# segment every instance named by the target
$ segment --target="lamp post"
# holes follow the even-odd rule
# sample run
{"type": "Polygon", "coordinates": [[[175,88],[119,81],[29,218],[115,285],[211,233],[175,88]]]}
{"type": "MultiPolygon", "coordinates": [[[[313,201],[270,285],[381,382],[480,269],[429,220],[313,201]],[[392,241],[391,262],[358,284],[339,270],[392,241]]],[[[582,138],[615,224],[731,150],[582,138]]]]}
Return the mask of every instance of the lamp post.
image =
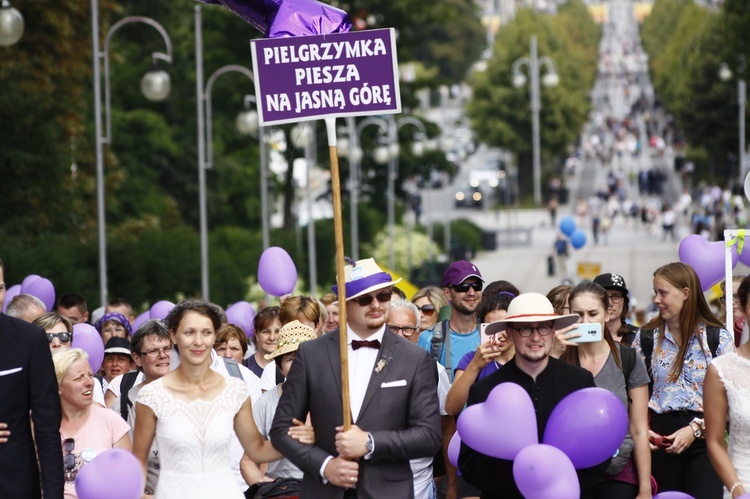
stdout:
{"type": "Polygon", "coordinates": [[[348,187],[350,194],[350,214],[351,236],[351,253],[352,257],[355,261],[359,260],[359,236],[358,211],[360,180],[360,166],[363,153],[359,145],[359,136],[355,118],[351,116],[345,117],[346,127],[346,136],[342,136],[338,140],[339,155],[349,159],[350,170],[348,187]]]}
{"type": "Polygon", "coordinates": [[[316,161],[315,146],[316,142],[315,133],[315,121],[309,121],[300,123],[294,126],[291,131],[292,137],[292,142],[297,146],[303,147],[304,151],[306,178],[306,205],[308,213],[308,223],[307,227],[308,245],[309,270],[311,295],[317,295],[317,272],[315,234],[311,180],[311,171],[316,161]]]}
{"type": "Polygon", "coordinates": [[[152,52],[153,67],[141,79],[141,89],[147,99],[154,101],[164,100],[170,93],[170,79],[168,74],[156,66],[158,60],[172,63],[172,46],[170,38],[163,26],[151,18],[139,16],[129,16],[115,23],[108,32],[105,39],[103,50],[100,49],[98,14],[98,0],[91,0],[92,26],[92,48],[94,92],[95,152],[96,160],[97,198],[100,286],[100,298],[102,307],[107,303],[107,273],[104,169],[103,148],[104,144],[112,145],[110,91],[109,50],[112,37],[123,26],[134,23],[146,24],[157,30],[164,40],[166,47],[166,53],[152,52]],[[104,111],[106,115],[106,136],[102,131],[101,65],[103,61],[103,67],[105,88],[104,111]]]}
{"type": "Polygon", "coordinates": [[[541,107],[540,90],[540,68],[544,65],[545,71],[542,83],[546,86],[556,86],[559,82],[559,77],[554,63],[548,56],[538,57],[537,50],[537,37],[532,35],[530,43],[530,57],[520,57],[512,64],[512,84],[517,88],[523,86],[527,80],[521,69],[525,65],[530,75],[530,105],[532,113],[533,157],[533,187],[534,201],[537,206],[541,206],[542,202],[541,189],[540,129],[539,116],[541,107]]]}
{"type": "MultiPolygon", "coordinates": [[[[747,98],[747,93],[746,80],[738,75],[737,82],[737,99],[739,110],[739,155],[738,159],[739,179],[738,178],[739,185],[743,185],[746,173],[745,162],[745,114],[747,98]]],[[[719,76],[723,81],[727,81],[731,79],[733,75],[732,71],[726,63],[722,63],[719,70],[719,76]]],[[[738,71],[740,75],[744,74],[745,66],[744,57],[741,57],[738,71]]]]}
{"type": "Polygon", "coordinates": [[[8,0],[3,0],[0,9],[0,46],[5,47],[10,46],[18,42],[22,36],[24,31],[24,20],[22,15],[17,9],[13,8],[8,0]]]}
{"type": "MultiPolygon", "coordinates": [[[[255,79],[251,70],[241,65],[226,65],[213,72],[203,88],[203,58],[202,17],[200,5],[196,5],[194,9],[195,25],[196,60],[196,84],[198,108],[197,112],[198,130],[198,150],[200,230],[201,264],[201,289],[204,300],[210,300],[209,271],[206,176],[206,170],[212,168],[213,164],[212,105],[211,96],[213,85],[220,76],[227,73],[239,73],[244,75],[253,83],[255,79]]],[[[243,119],[242,123],[245,130],[252,127],[249,119],[243,119]]],[[[263,136],[258,138],[263,142],[263,136]]],[[[257,113],[255,127],[257,127],[257,113]]],[[[247,116],[243,118],[251,118],[247,116]]]]}

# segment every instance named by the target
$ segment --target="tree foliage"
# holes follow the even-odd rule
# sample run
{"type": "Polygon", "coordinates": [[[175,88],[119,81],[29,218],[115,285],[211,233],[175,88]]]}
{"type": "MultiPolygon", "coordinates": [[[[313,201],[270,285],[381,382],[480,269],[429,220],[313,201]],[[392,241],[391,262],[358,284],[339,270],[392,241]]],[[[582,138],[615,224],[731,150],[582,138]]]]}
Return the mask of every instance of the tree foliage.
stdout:
{"type": "MultiPolygon", "coordinates": [[[[547,56],[555,62],[560,81],[557,87],[541,87],[540,137],[543,156],[547,157],[563,154],[571,143],[575,141],[589,111],[588,93],[593,84],[596,72],[599,31],[588,12],[580,1],[573,0],[555,17],[534,12],[531,8],[519,10],[515,19],[500,32],[496,39],[493,56],[487,61],[487,71],[473,73],[471,81],[474,95],[466,108],[474,130],[480,140],[490,145],[510,149],[522,158],[528,158],[532,151],[532,117],[529,106],[530,84],[517,88],[512,85],[512,66],[520,57],[529,57],[529,41],[532,35],[537,37],[539,57],[547,56]]],[[[530,181],[530,168],[521,168],[519,177],[522,183],[530,181]]],[[[529,78],[528,68],[524,67],[521,71],[529,78]]],[[[539,74],[546,74],[543,68],[539,74]]]]}

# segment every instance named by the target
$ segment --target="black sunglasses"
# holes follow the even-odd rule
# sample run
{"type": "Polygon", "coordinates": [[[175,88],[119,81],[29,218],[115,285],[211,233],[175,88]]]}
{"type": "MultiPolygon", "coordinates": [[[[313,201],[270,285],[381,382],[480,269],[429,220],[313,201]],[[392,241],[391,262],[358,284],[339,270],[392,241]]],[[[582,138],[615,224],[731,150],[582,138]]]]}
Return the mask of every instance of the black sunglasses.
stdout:
{"type": "Polygon", "coordinates": [[[72,338],[72,333],[68,332],[62,332],[60,333],[46,333],[49,343],[52,343],[55,337],[57,337],[61,343],[68,343],[72,338]]]}
{"type": "Polygon", "coordinates": [[[455,291],[461,293],[467,293],[470,288],[477,292],[482,291],[483,287],[483,282],[474,282],[472,283],[462,283],[457,285],[451,286],[455,291]]]}
{"type": "Polygon", "coordinates": [[[71,471],[75,468],[76,462],[76,457],[72,453],[75,447],[75,440],[72,438],[66,438],[63,443],[63,451],[65,452],[64,459],[64,469],[67,473],[71,471]]]}
{"type": "Polygon", "coordinates": [[[392,298],[392,294],[390,290],[383,292],[376,294],[378,295],[373,295],[369,294],[364,296],[352,299],[355,302],[364,307],[370,305],[375,298],[381,303],[389,302],[392,298]]]}
{"type": "Polygon", "coordinates": [[[417,306],[417,309],[421,311],[425,316],[432,316],[435,312],[436,310],[434,306],[430,304],[426,304],[421,307],[417,306]]]}

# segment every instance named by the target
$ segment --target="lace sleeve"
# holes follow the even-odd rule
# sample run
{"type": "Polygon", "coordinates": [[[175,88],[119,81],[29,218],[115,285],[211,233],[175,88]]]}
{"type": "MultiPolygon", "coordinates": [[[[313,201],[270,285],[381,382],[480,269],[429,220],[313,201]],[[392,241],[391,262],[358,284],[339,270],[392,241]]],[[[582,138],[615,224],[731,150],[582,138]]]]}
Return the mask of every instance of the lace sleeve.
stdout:
{"type": "Polygon", "coordinates": [[[157,389],[156,384],[159,380],[142,387],[138,394],[136,402],[147,406],[152,409],[157,418],[160,418],[161,409],[159,393],[160,393],[157,389]]]}
{"type": "Polygon", "coordinates": [[[243,403],[250,397],[249,389],[244,381],[232,377],[227,380],[229,384],[229,399],[231,400],[233,413],[237,414],[243,403]]]}

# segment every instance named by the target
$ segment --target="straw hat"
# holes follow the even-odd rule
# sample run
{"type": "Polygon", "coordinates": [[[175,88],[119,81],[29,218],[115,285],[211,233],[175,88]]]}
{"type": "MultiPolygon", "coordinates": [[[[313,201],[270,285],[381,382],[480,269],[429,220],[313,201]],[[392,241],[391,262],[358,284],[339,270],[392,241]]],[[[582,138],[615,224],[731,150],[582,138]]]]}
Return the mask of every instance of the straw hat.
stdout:
{"type": "Polygon", "coordinates": [[[296,351],[301,343],[310,340],[316,339],[317,337],[314,329],[307,325],[303,324],[297,319],[286,324],[280,328],[277,338],[277,349],[272,353],[264,355],[265,360],[271,360],[284,354],[296,351]]]}
{"type": "Polygon", "coordinates": [[[576,323],[579,319],[578,314],[557,315],[551,303],[544,295],[537,293],[530,292],[528,293],[522,293],[511,301],[508,307],[508,316],[503,320],[495,322],[488,325],[485,331],[487,335],[492,334],[505,330],[508,325],[519,323],[527,323],[553,321],[555,329],[562,329],[576,323]]]}
{"type": "MultiPolygon", "coordinates": [[[[355,265],[346,265],[344,270],[345,274],[346,302],[348,301],[376,290],[392,286],[401,281],[401,278],[394,281],[390,275],[384,271],[378,266],[373,258],[356,261],[355,265]]],[[[338,293],[338,286],[332,286],[333,293],[338,293]]]]}

